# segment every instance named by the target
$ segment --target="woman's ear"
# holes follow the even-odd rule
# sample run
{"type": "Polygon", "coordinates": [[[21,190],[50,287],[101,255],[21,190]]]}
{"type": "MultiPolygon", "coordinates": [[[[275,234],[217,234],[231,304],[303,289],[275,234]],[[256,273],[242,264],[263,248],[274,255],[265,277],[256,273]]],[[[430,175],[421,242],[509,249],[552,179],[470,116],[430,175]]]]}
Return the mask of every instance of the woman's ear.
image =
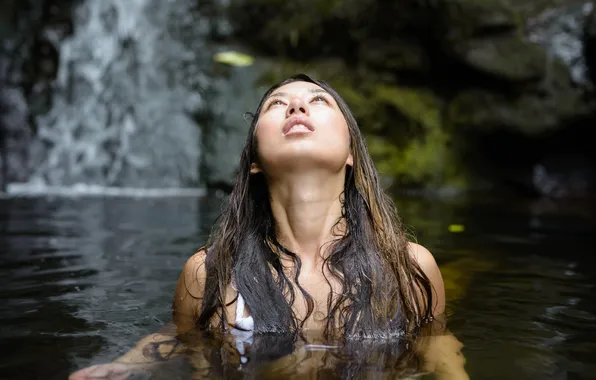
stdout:
{"type": "Polygon", "coordinates": [[[261,170],[257,164],[253,162],[251,165],[250,172],[250,174],[254,174],[262,172],[261,171],[261,170]]]}
{"type": "Polygon", "coordinates": [[[353,167],[353,157],[352,153],[350,153],[346,161],[346,165],[349,166],[353,167]]]}

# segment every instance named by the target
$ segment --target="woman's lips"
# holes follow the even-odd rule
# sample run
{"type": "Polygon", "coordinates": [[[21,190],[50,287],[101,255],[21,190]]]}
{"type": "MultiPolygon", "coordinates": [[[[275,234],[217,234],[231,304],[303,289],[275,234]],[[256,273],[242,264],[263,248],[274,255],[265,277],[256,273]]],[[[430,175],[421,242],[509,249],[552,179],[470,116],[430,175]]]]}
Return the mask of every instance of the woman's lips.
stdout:
{"type": "Polygon", "coordinates": [[[302,124],[297,124],[293,126],[283,135],[285,136],[302,133],[310,133],[313,131],[311,130],[302,124]]]}
{"type": "Polygon", "coordinates": [[[307,118],[302,116],[297,116],[299,117],[294,117],[289,119],[284,126],[282,132],[283,136],[288,136],[288,135],[309,133],[313,132],[314,128],[310,122],[307,118]]]}

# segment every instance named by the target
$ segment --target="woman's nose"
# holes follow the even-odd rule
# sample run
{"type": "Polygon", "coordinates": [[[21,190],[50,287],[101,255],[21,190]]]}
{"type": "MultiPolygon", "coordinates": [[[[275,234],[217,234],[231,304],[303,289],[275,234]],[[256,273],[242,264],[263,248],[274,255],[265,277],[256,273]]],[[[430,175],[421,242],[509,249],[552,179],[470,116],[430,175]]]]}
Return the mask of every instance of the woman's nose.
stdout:
{"type": "Polygon", "coordinates": [[[293,115],[302,113],[303,114],[309,115],[309,112],[307,104],[299,97],[294,97],[290,102],[287,108],[286,115],[286,117],[294,116],[293,115]]]}

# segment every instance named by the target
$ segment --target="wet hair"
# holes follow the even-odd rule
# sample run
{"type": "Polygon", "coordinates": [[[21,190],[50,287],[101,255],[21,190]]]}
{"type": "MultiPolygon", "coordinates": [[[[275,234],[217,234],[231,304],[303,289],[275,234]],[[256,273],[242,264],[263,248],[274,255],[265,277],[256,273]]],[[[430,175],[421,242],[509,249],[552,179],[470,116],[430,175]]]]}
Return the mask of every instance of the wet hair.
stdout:
{"type": "Polygon", "coordinates": [[[425,361],[422,354],[426,344],[424,332],[415,339],[380,340],[372,339],[349,340],[341,344],[325,345],[311,345],[297,338],[295,334],[255,334],[251,345],[245,345],[242,359],[237,348],[237,342],[231,341],[230,337],[210,331],[195,331],[188,332],[184,338],[186,358],[200,375],[194,378],[263,379],[296,378],[296,374],[306,370],[316,374],[315,378],[334,379],[402,378],[423,373],[426,369],[425,361]]]}
{"type": "Polygon", "coordinates": [[[252,120],[245,145],[241,155],[239,168],[233,189],[205,247],[207,251],[205,262],[207,274],[202,305],[198,320],[198,327],[208,329],[216,319],[226,329],[225,291],[232,282],[244,298],[255,323],[255,333],[291,333],[299,331],[315,307],[313,299],[300,285],[299,278],[301,267],[301,259],[278,241],[266,178],[262,173],[250,174],[251,163],[257,162],[256,128],[263,104],[275,89],[292,82],[300,81],[314,83],[333,97],[344,116],[349,130],[353,166],[346,166],[345,183],[342,195],[342,215],[334,227],[335,239],[326,246],[324,264],[340,287],[339,293],[328,298],[325,335],[336,337],[379,337],[413,331],[432,318],[432,294],[430,281],[409,253],[407,236],[399,218],[394,203],[381,187],[378,175],[356,121],[345,102],[329,85],[304,74],[298,74],[272,87],[264,94],[252,120]],[[291,309],[297,292],[301,292],[307,303],[307,315],[301,321],[291,309]],[[282,264],[282,254],[291,259],[296,268],[289,274],[282,264]],[[337,233],[341,228],[346,232],[337,233]]]}

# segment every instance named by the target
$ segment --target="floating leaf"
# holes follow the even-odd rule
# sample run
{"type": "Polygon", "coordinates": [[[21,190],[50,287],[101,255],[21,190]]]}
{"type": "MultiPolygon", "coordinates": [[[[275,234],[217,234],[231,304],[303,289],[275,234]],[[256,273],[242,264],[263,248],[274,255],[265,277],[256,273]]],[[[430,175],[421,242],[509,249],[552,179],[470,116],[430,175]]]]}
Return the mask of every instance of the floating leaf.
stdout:
{"type": "Polygon", "coordinates": [[[234,51],[227,51],[225,52],[221,52],[214,55],[214,61],[221,63],[227,64],[233,66],[250,66],[254,62],[254,58],[252,56],[242,53],[234,51]]]}
{"type": "Polygon", "coordinates": [[[448,228],[449,232],[456,233],[464,232],[465,228],[463,225],[457,224],[452,224],[448,226],[448,228]]]}

